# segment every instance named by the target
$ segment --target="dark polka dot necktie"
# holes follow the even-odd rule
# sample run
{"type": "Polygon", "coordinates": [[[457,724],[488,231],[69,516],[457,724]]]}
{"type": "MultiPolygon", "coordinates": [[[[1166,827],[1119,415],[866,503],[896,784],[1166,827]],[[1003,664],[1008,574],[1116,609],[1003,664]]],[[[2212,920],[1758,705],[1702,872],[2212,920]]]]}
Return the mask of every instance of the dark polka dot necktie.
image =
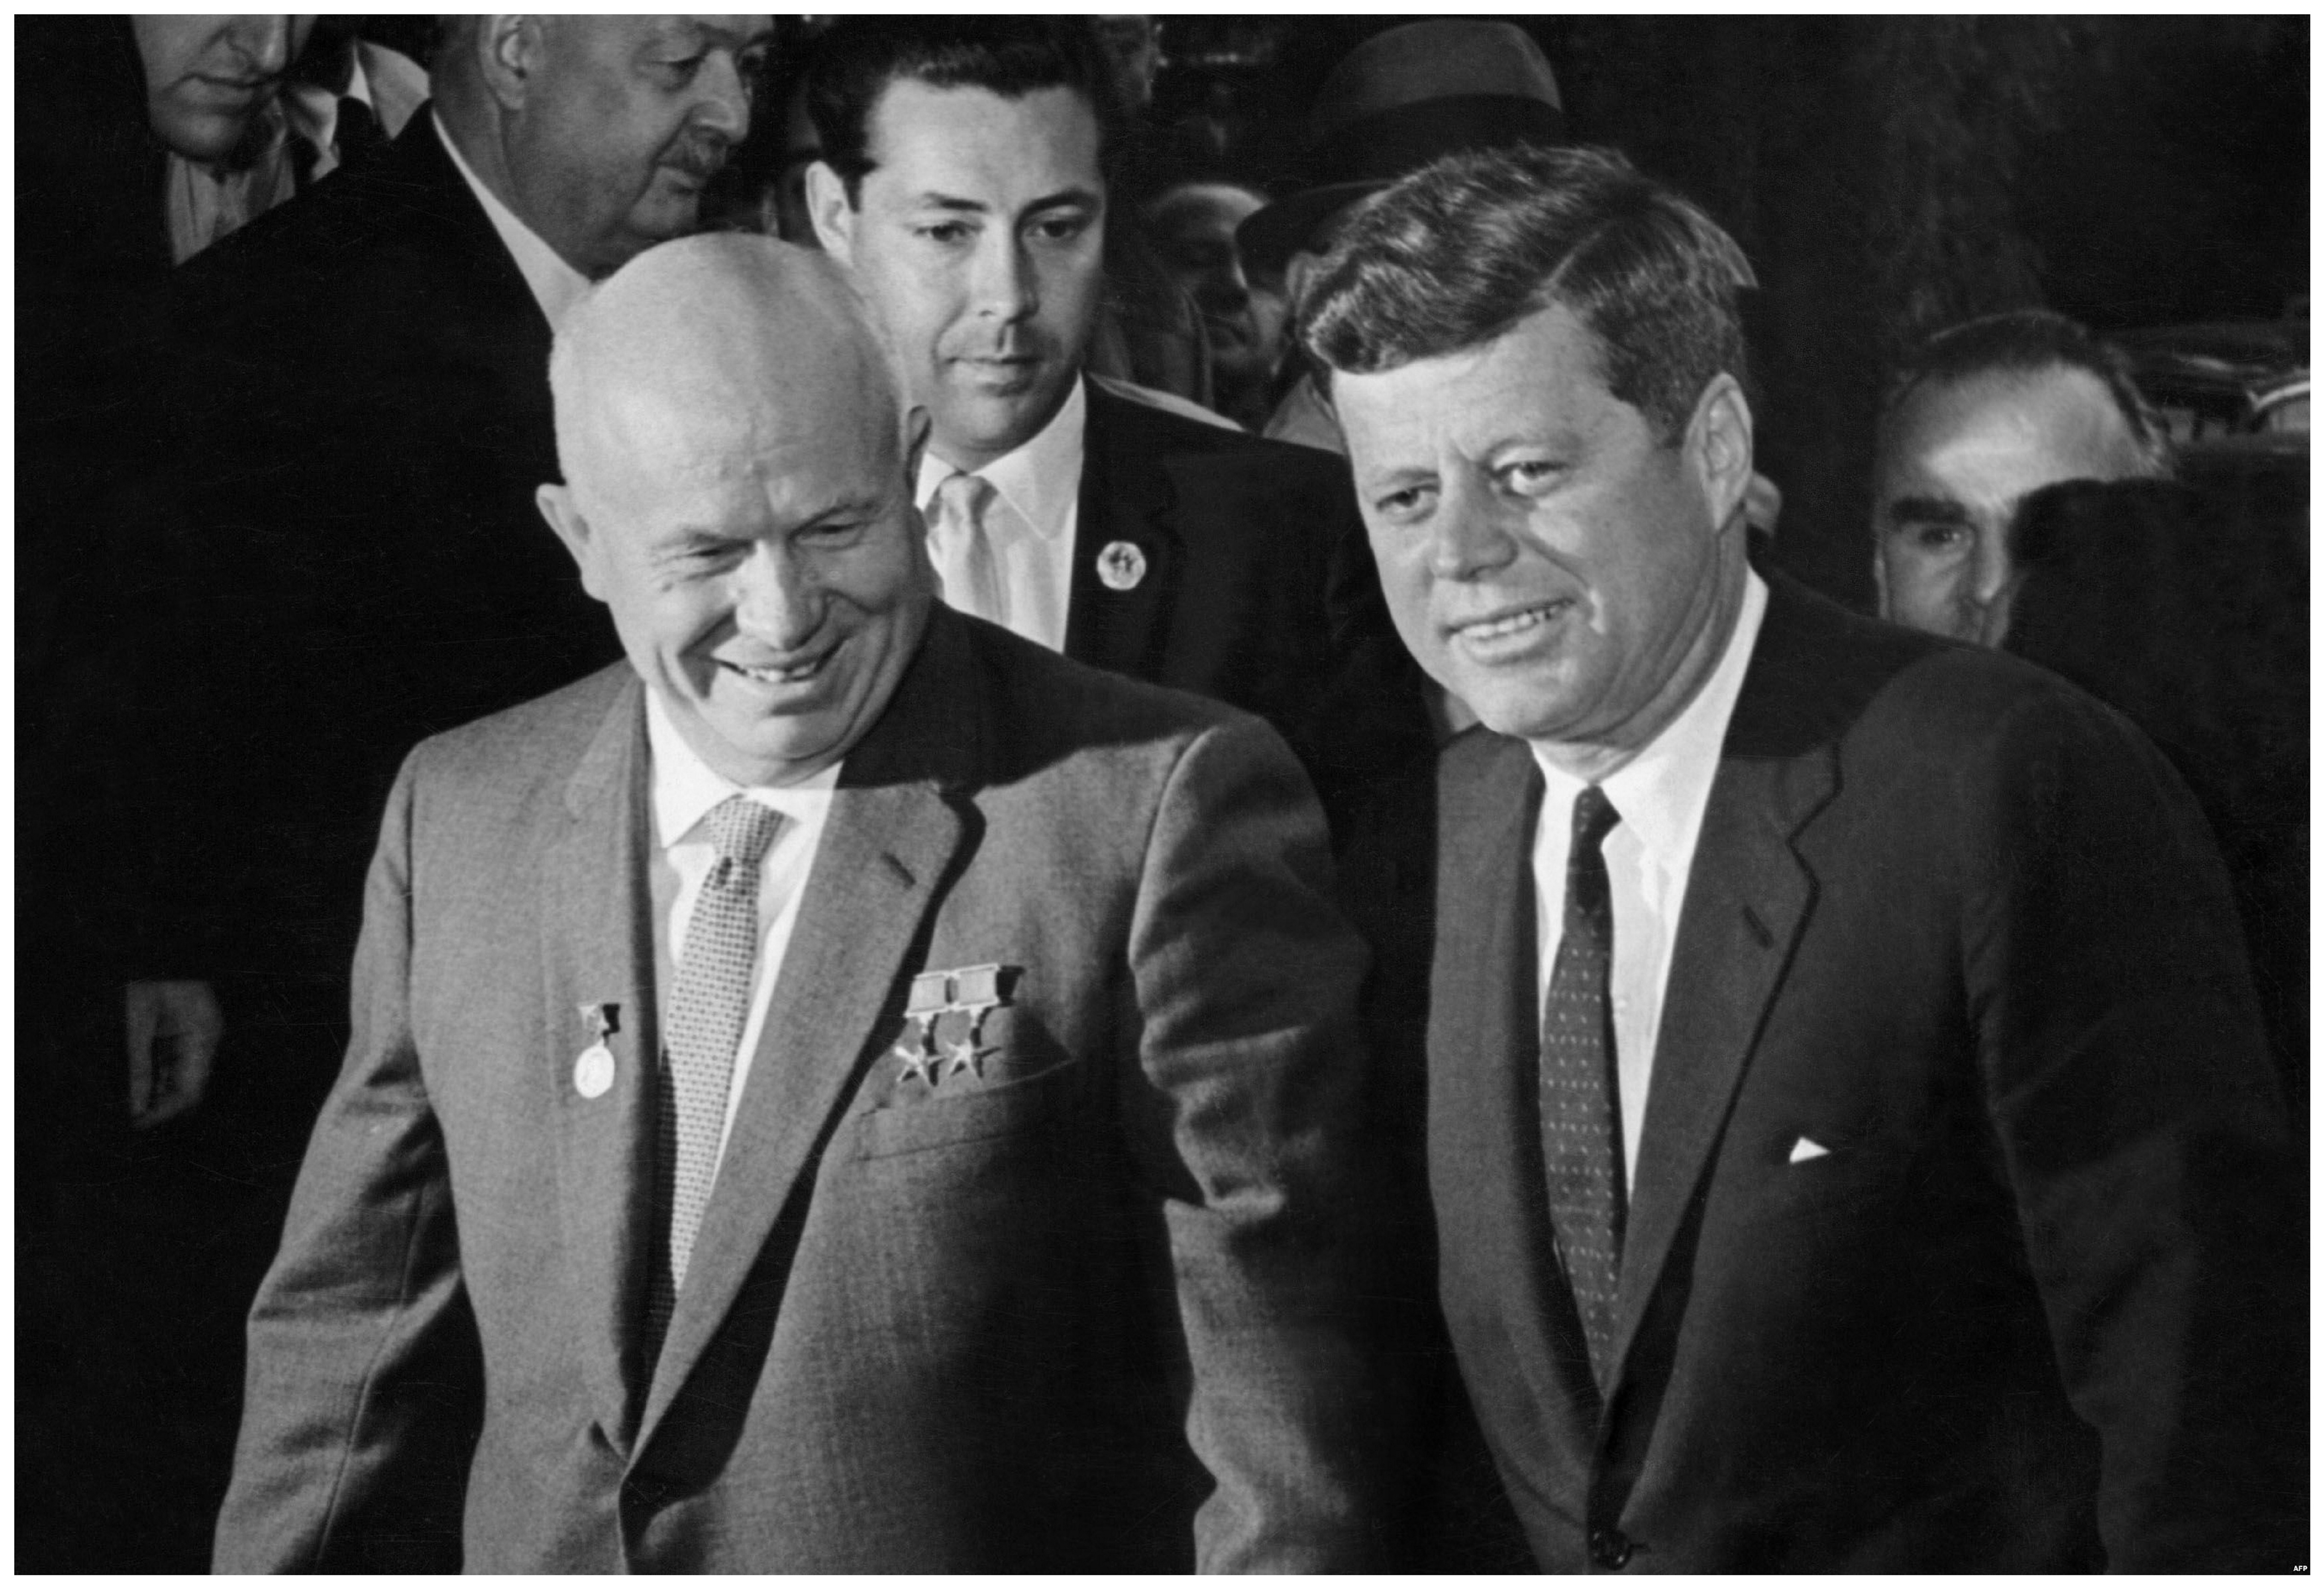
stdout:
{"type": "Polygon", "coordinates": [[[1611,1370],[1625,1201],[1614,1042],[1609,987],[1613,940],[1609,879],[1601,846],[1619,817],[1600,787],[1584,788],[1573,804],[1562,935],[1545,1005],[1541,1046],[1539,1107],[1548,1202],[1560,1254],[1584,1330],[1594,1375],[1603,1389],[1611,1370]]]}
{"type": "Polygon", "coordinates": [[[648,1298],[649,1332],[657,1347],[669,1320],[714,1182],[734,1059],[748,1016],[759,944],[758,900],[761,859],[784,820],[779,812],[739,794],[724,801],[706,818],[706,833],[715,853],[687,923],[664,1024],[664,1062],[660,1073],[659,1181],[667,1215],[666,1241],[653,1266],[648,1298]]]}

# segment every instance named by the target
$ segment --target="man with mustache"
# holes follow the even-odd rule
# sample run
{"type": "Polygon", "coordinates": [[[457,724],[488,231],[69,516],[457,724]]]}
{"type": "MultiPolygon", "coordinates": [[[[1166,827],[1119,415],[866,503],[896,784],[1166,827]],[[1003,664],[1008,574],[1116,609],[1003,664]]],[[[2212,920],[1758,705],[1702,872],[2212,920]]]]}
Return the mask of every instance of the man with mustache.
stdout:
{"type": "Polygon", "coordinates": [[[1329,1571],[1364,1565],[1373,1375],[1354,1342],[1358,941],[1329,905],[1322,817],[1282,741],[1249,715],[1089,670],[936,602],[911,476],[924,431],[844,277],[822,255],[757,236],[715,236],[652,249],[591,294],[558,331],[553,372],[563,478],[540,501],[622,638],[627,664],[421,745],[397,779],[369,883],[353,1043],[308,1157],[281,1254],[253,1312],[249,1409],[216,1551],[220,1571],[1329,1571]]]}
{"type": "MultiPolygon", "coordinates": [[[[529,496],[555,457],[545,371],[551,323],[586,284],[652,243],[692,229],[701,187],[745,133],[769,26],[764,17],[500,17],[450,19],[435,54],[430,104],[375,161],[334,177],[180,272],[158,406],[172,455],[159,551],[170,642],[146,693],[156,731],[184,750],[148,797],[173,840],[152,869],[143,960],[184,978],[244,972],[336,985],[354,932],[367,829],[399,757],[418,738],[583,672],[613,654],[602,616],[567,592],[529,496]]],[[[133,1107],[184,1103],[203,996],[184,979],[132,987],[133,1107]]]]}

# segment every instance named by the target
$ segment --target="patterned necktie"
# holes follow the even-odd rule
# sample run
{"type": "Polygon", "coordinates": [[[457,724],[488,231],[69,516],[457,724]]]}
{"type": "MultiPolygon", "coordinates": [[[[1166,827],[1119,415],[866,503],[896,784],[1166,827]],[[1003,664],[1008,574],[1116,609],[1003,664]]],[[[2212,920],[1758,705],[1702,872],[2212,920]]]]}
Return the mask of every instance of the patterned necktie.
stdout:
{"type": "Polygon", "coordinates": [[[939,484],[934,497],[935,517],[930,528],[935,562],[948,605],[1006,627],[1009,618],[1006,593],[999,574],[983,512],[995,492],[988,482],[973,473],[956,473],[939,484]]]}
{"type": "Polygon", "coordinates": [[[653,1267],[649,1293],[649,1327],[657,1347],[670,1318],[715,1179],[734,1058],[747,1018],[759,944],[758,900],[761,859],[784,820],[776,811],[740,794],[724,800],[706,818],[707,834],[715,852],[687,927],[664,1024],[665,1058],[660,1084],[659,1179],[668,1213],[666,1249],[653,1267]]]}
{"type": "Polygon", "coordinates": [[[1624,1180],[1609,984],[1613,936],[1609,879],[1600,845],[1620,817],[1600,789],[1592,785],[1577,795],[1572,813],[1563,931],[1545,1004],[1542,1034],[1539,1106],[1549,1207],[1560,1252],[1585,1332],[1594,1376],[1603,1391],[1611,1370],[1624,1209],[1624,1180]]]}

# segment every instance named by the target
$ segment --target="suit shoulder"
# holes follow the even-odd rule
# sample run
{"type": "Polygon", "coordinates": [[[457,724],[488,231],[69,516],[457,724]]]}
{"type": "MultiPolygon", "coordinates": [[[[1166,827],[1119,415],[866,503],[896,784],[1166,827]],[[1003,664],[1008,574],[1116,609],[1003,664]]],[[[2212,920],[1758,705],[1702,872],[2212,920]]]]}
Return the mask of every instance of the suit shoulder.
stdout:
{"type": "Polygon", "coordinates": [[[1115,674],[1069,658],[976,619],[963,619],[970,665],[979,680],[979,710],[987,766],[993,779],[1005,784],[1070,767],[1076,783],[1111,790],[1120,813],[1136,807],[1201,740],[1216,739],[1232,745],[1230,757],[1296,765],[1288,746],[1263,719],[1215,700],[1115,674]]]}
{"type": "Polygon", "coordinates": [[[410,759],[411,776],[425,784],[456,787],[510,786],[545,780],[560,781],[571,771],[570,763],[591,740],[636,678],[628,663],[610,666],[549,693],[431,737],[417,746],[410,759]]]}
{"type": "Polygon", "coordinates": [[[2061,678],[2004,653],[1928,635],[1850,611],[1780,576],[1770,577],[1770,604],[1729,735],[1729,750],[1746,756],[1790,756],[1831,741],[1877,742],[1888,737],[1918,752],[1953,755],[1967,743],[1988,741],[2003,720],[2030,711],[2104,717],[2107,710],[2061,678]]]}
{"type": "Polygon", "coordinates": [[[956,615],[964,629],[977,666],[989,687],[987,718],[1035,737],[1123,743],[1194,739],[1209,729],[1230,724],[1259,722],[1253,715],[1209,698],[1135,679],[1072,659],[981,620],[956,615]]]}
{"type": "Polygon", "coordinates": [[[382,189],[383,175],[366,170],[334,174],[306,193],[267,212],[187,262],[176,273],[182,289],[190,295],[242,290],[250,280],[292,271],[327,272],[336,263],[361,263],[368,252],[410,222],[410,206],[392,202],[382,189]]]}
{"type": "Polygon", "coordinates": [[[1093,381],[1089,397],[1091,426],[1102,440],[1121,447],[1162,455],[1190,454],[1253,462],[1286,470],[1301,478],[1325,479],[1345,474],[1345,460],[1316,449],[1253,435],[1223,420],[1196,418],[1120,395],[1093,381]]]}

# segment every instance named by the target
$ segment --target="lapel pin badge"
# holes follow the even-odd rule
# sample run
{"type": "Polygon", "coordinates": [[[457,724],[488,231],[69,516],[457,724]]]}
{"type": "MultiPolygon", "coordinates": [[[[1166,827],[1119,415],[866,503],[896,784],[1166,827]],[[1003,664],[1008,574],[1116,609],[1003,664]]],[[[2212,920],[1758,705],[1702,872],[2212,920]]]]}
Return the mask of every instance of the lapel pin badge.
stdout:
{"type": "Polygon", "coordinates": [[[577,1006],[594,1041],[576,1058],[572,1075],[574,1088],[586,1099],[596,1099],[609,1091],[615,1076],[615,1059],[605,1040],[618,1030],[619,1004],[598,1003],[577,1006]]]}
{"type": "Polygon", "coordinates": [[[1147,560],[1141,549],[1131,542],[1117,540],[1109,543],[1100,551],[1095,564],[1100,579],[1107,588],[1118,592],[1126,592],[1138,586],[1145,577],[1148,568],[1147,560]]]}

